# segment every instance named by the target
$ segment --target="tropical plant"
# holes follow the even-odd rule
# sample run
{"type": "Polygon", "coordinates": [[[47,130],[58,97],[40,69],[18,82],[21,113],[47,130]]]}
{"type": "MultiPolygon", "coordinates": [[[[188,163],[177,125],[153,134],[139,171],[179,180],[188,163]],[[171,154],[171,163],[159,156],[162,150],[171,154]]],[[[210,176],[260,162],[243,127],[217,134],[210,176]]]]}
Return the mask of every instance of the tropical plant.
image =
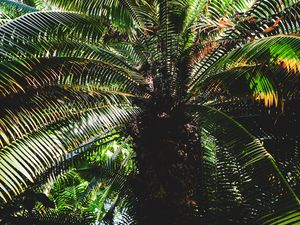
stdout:
{"type": "MultiPolygon", "coordinates": [[[[10,224],[81,224],[97,224],[101,221],[110,224],[114,222],[121,221],[130,209],[131,205],[135,200],[126,182],[128,176],[133,176],[136,171],[133,159],[134,153],[129,142],[129,138],[124,139],[120,138],[116,142],[115,139],[118,134],[114,133],[105,142],[102,140],[100,145],[94,143],[89,149],[88,154],[72,157],[67,160],[61,161],[60,165],[56,165],[56,169],[59,168],[64,171],[58,175],[53,174],[53,169],[51,172],[55,179],[51,179],[48,173],[47,178],[47,182],[42,182],[31,187],[0,210],[2,222],[10,224]]],[[[131,219],[135,214],[131,213],[131,219]]]]}
{"type": "MultiPolygon", "coordinates": [[[[133,137],[136,169],[134,175],[126,177],[126,185],[113,193],[132,193],[134,197],[123,202],[131,207],[119,224],[193,225],[198,224],[248,224],[256,222],[260,224],[295,224],[299,219],[299,167],[298,136],[293,137],[297,147],[291,147],[288,158],[284,147],[272,152],[272,148],[280,138],[290,138],[285,131],[288,123],[297,124],[299,99],[300,3],[296,0],[228,0],[224,1],[210,0],[87,0],[50,0],[46,1],[57,11],[40,11],[28,12],[27,4],[5,0],[6,6],[18,8],[24,15],[4,22],[0,27],[0,116],[0,197],[3,202],[3,207],[29,188],[43,185],[51,179],[58,179],[72,167],[71,161],[87,158],[95,145],[127,135],[133,137]]],[[[97,200],[104,202],[105,190],[97,200]]],[[[86,188],[83,183],[75,188],[86,188]]],[[[111,190],[108,182],[106,190],[111,190]]]]}

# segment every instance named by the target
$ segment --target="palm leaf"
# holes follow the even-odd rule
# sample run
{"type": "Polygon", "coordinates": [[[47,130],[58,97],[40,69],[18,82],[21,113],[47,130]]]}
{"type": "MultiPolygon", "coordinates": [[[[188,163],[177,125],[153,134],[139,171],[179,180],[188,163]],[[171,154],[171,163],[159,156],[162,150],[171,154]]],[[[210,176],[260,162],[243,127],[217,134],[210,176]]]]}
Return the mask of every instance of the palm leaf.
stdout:
{"type": "Polygon", "coordinates": [[[296,209],[285,212],[277,213],[276,213],[265,216],[261,219],[260,219],[254,224],[270,225],[283,224],[281,225],[295,224],[299,223],[300,219],[300,216],[299,209],[296,209]]]}
{"type": "Polygon", "coordinates": [[[42,174],[36,179],[32,187],[37,190],[43,190],[51,188],[57,189],[61,189],[61,186],[65,186],[69,183],[73,183],[78,177],[78,175],[74,169],[79,167],[89,156],[93,154],[97,151],[99,151],[99,148],[103,149],[107,148],[109,144],[114,141],[120,139],[118,131],[111,131],[106,134],[102,135],[99,137],[94,137],[92,138],[82,145],[64,154],[57,159],[55,163],[54,163],[42,174]]]}
{"type": "MultiPolygon", "coordinates": [[[[214,222],[222,221],[222,211],[225,215],[233,210],[239,210],[245,215],[241,218],[246,220],[240,223],[247,223],[255,218],[272,212],[271,209],[277,211],[295,208],[299,206],[299,200],[293,190],[287,182],[272,157],[258,140],[253,136],[240,124],[225,114],[211,107],[197,105],[199,106],[189,106],[189,110],[195,113],[195,120],[199,122],[199,125],[208,138],[205,147],[204,160],[207,170],[205,179],[207,179],[206,187],[209,194],[221,195],[221,199],[215,198],[210,198],[209,203],[208,207],[214,207],[221,212],[211,212],[211,216],[213,220],[219,218],[214,222]],[[276,200],[274,203],[268,196],[275,196],[271,198],[276,200]],[[217,204],[219,203],[224,204],[224,208],[217,204]],[[207,113],[210,117],[202,117],[207,113]],[[229,194],[233,198],[226,198],[229,194]]],[[[238,221],[234,218],[233,221],[238,221]]]]}
{"type": "Polygon", "coordinates": [[[1,44],[1,57],[18,57],[22,53],[24,54],[30,52],[30,48],[43,48],[34,43],[34,40],[40,40],[46,36],[58,36],[62,37],[67,34],[75,38],[83,37],[87,40],[92,41],[98,41],[103,31],[99,25],[99,19],[86,17],[79,14],[66,12],[35,12],[20,17],[14,20],[8,22],[0,26],[0,30],[2,34],[0,42],[1,44]],[[25,39],[27,43],[23,43],[25,39]]]}
{"type": "MultiPolygon", "coordinates": [[[[260,22],[258,18],[254,28],[250,26],[251,23],[245,19],[243,21],[236,25],[236,29],[230,29],[225,32],[220,38],[220,43],[212,52],[196,63],[191,74],[189,85],[189,90],[191,91],[196,88],[199,80],[203,78],[210,69],[214,67],[217,62],[227,55],[227,53],[242,44],[248,42],[248,39],[259,38],[266,36],[270,36],[282,33],[287,34],[291,34],[298,33],[299,25],[298,23],[299,19],[299,3],[295,3],[286,8],[284,6],[284,10],[280,12],[281,14],[280,20],[278,26],[274,27],[273,32],[265,32],[266,27],[263,26],[269,22],[271,27],[278,19],[278,14],[274,15],[271,21],[265,18],[261,18],[260,22]],[[267,21],[268,22],[261,22],[261,21],[267,21]]],[[[252,15],[255,10],[261,10],[257,8],[248,11],[249,15],[252,15]]]]}
{"type": "Polygon", "coordinates": [[[112,25],[120,29],[120,30],[129,31],[134,25],[133,19],[130,11],[126,7],[122,2],[114,0],[109,0],[99,1],[95,0],[84,2],[79,0],[71,1],[51,0],[47,0],[50,2],[55,4],[64,9],[68,11],[73,11],[82,13],[88,15],[98,16],[112,23],[112,25]]]}
{"type": "MultiPolygon", "coordinates": [[[[26,120],[21,121],[27,123],[29,129],[31,127],[30,123],[36,123],[36,118],[43,118],[41,127],[35,131],[31,128],[29,136],[21,133],[27,130],[22,131],[17,129],[25,129],[25,125],[17,127],[12,120],[8,122],[11,128],[4,130],[2,136],[12,130],[17,134],[22,135],[13,138],[18,138],[17,140],[3,148],[1,152],[1,158],[0,162],[1,168],[1,187],[2,199],[5,201],[12,197],[11,190],[14,195],[20,193],[27,185],[27,179],[31,182],[43,171],[53,163],[59,157],[65,152],[69,151],[86,141],[94,135],[101,133],[106,129],[111,129],[115,126],[121,124],[130,119],[130,115],[135,115],[140,110],[125,103],[111,101],[106,99],[104,104],[95,96],[90,96],[92,100],[96,100],[94,104],[87,104],[84,109],[84,104],[78,104],[79,108],[75,111],[74,102],[68,105],[73,108],[70,112],[66,107],[65,113],[63,110],[63,105],[68,107],[63,100],[58,105],[54,102],[53,113],[49,107],[45,118],[42,116],[43,110],[36,112],[34,117],[30,114],[26,113],[26,120]],[[52,116],[52,125],[49,120],[52,116]],[[31,159],[27,158],[26,155],[31,157],[31,159]]],[[[73,97],[78,101],[80,97],[77,95],[73,97]]],[[[88,99],[83,99],[83,103],[88,103],[88,99]]],[[[44,105],[50,107],[49,102],[44,105]]],[[[39,105],[42,102],[38,101],[39,105]]]]}
{"type": "Polygon", "coordinates": [[[299,57],[298,53],[300,50],[300,38],[296,36],[284,35],[280,35],[261,39],[247,44],[242,47],[230,52],[227,56],[222,59],[220,63],[233,62],[239,65],[243,64],[264,63],[268,64],[271,63],[278,64],[282,64],[288,71],[291,70],[296,73],[300,73],[300,68],[298,68],[299,57]]]}
{"type": "Polygon", "coordinates": [[[75,58],[53,57],[48,59],[46,58],[23,60],[22,63],[14,61],[0,64],[3,68],[0,79],[2,84],[0,88],[2,95],[6,96],[8,94],[12,92],[16,93],[25,92],[32,89],[36,89],[45,85],[54,85],[56,84],[81,87],[86,87],[92,90],[103,90],[109,90],[110,87],[115,87],[115,91],[126,92],[139,95],[143,95],[143,92],[140,86],[143,82],[143,78],[137,72],[125,69],[108,64],[102,63],[97,61],[87,60],[83,58],[75,58]]]}
{"type": "Polygon", "coordinates": [[[295,36],[288,36],[281,35],[266,38],[251,42],[231,52],[216,64],[213,71],[211,73],[203,82],[200,86],[201,89],[207,89],[213,92],[224,85],[228,89],[233,91],[238,90],[237,86],[239,85],[243,85],[243,95],[249,95],[252,89],[255,99],[264,100],[266,106],[279,105],[279,95],[280,99],[291,99],[291,89],[288,89],[291,81],[285,81],[291,76],[295,83],[297,79],[294,74],[298,75],[300,71],[298,67],[299,62],[298,53],[300,49],[299,46],[299,38],[295,36]],[[284,92],[278,87],[282,87],[285,86],[284,92]]]}

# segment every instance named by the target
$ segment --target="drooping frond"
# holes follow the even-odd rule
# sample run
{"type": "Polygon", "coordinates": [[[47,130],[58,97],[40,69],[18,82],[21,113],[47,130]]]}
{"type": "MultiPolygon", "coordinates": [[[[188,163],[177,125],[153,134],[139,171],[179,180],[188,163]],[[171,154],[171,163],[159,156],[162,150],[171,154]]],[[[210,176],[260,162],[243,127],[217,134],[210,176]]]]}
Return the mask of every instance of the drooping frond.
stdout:
{"type": "Polygon", "coordinates": [[[56,205],[56,210],[62,213],[75,212],[82,208],[83,210],[83,218],[92,223],[95,221],[109,222],[116,221],[116,217],[120,219],[124,216],[116,214],[121,210],[128,209],[129,202],[124,205],[124,200],[128,201],[129,199],[130,191],[128,185],[126,184],[128,176],[132,173],[132,169],[131,165],[132,161],[132,152],[128,149],[123,149],[126,144],[127,137],[120,145],[111,152],[109,150],[109,143],[106,147],[102,148],[103,145],[95,146],[94,152],[86,155],[86,161],[79,161],[75,160],[70,173],[63,175],[55,182],[50,191],[51,195],[55,199],[56,205]],[[107,155],[109,151],[112,155],[107,155]]]}
{"type": "Polygon", "coordinates": [[[10,93],[18,93],[25,92],[31,89],[35,89],[47,85],[54,85],[58,84],[73,87],[78,89],[86,87],[87,90],[91,91],[96,90],[100,91],[102,89],[103,91],[108,90],[123,92],[128,92],[128,94],[138,95],[142,95],[143,92],[140,86],[143,82],[141,77],[137,72],[128,70],[108,64],[92,60],[85,59],[83,58],[53,57],[48,59],[46,58],[23,60],[23,62],[10,61],[10,62],[0,64],[3,69],[1,72],[1,78],[2,84],[0,88],[2,96],[5,96],[10,93]]]}
{"type": "MultiPolygon", "coordinates": [[[[240,223],[248,223],[258,217],[270,213],[274,210],[278,212],[282,210],[294,209],[299,206],[299,202],[298,198],[286,180],[276,164],[274,159],[258,140],[253,136],[240,124],[225,114],[216,109],[206,106],[189,106],[190,111],[195,113],[195,119],[199,124],[204,135],[203,143],[205,151],[203,157],[205,167],[207,170],[203,174],[206,181],[205,187],[208,194],[207,207],[214,207],[216,211],[208,212],[209,216],[213,223],[217,224],[225,218],[235,217],[235,215],[226,215],[234,210],[243,212],[244,216],[240,217],[240,223]],[[225,207],[220,207],[221,202],[225,207]],[[202,115],[210,115],[207,117],[202,115]],[[218,195],[213,197],[210,195],[218,195]],[[228,198],[229,194],[232,197],[228,198]]],[[[231,218],[234,222],[238,219],[231,218]]]]}
{"type": "Polygon", "coordinates": [[[30,53],[30,49],[41,48],[41,47],[35,44],[34,41],[41,40],[48,37],[55,36],[64,37],[66,34],[73,38],[83,38],[87,41],[97,41],[101,36],[103,30],[100,19],[87,17],[76,13],[62,12],[35,12],[33,13],[27,14],[16,19],[8,22],[0,26],[0,30],[2,34],[1,39],[1,58],[10,56],[13,57],[17,57],[23,54],[30,53]]]}
{"type": "Polygon", "coordinates": [[[140,112],[140,108],[132,105],[131,97],[146,97],[140,86],[143,82],[143,78],[126,57],[104,44],[99,45],[102,38],[103,26],[102,19],[85,16],[77,13],[61,12],[38,12],[25,15],[0,26],[3,34],[0,39],[1,51],[1,112],[1,137],[0,141],[2,147],[0,164],[1,168],[1,199],[6,201],[19,194],[31,183],[35,182],[40,175],[48,170],[59,161],[61,157],[74,149],[78,148],[92,137],[101,135],[104,131],[113,129],[127,122],[133,118],[140,112]],[[11,99],[15,99],[11,105],[11,99]]]}
{"type": "Polygon", "coordinates": [[[74,173],[74,168],[82,163],[93,154],[100,149],[104,151],[112,142],[116,140],[120,140],[119,132],[117,132],[118,128],[116,126],[116,129],[105,133],[100,136],[93,137],[83,144],[57,158],[53,164],[49,167],[40,175],[36,179],[34,183],[30,185],[30,188],[41,191],[49,190],[54,185],[59,188],[67,183],[72,183],[78,174],[74,173]]]}
{"type": "MultiPolygon", "coordinates": [[[[267,108],[261,103],[255,102],[248,100],[236,98],[224,100],[216,101],[209,104],[234,117],[237,120],[262,142],[265,147],[274,158],[278,166],[297,195],[299,195],[299,161],[298,157],[299,153],[299,141],[297,129],[299,125],[299,98],[293,99],[287,99],[284,103],[284,111],[280,108],[275,106],[267,108]]],[[[298,83],[297,81],[293,89],[297,89],[298,83]]]]}
{"type": "MultiPolygon", "coordinates": [[[[96,24],[97,20],[88,18],[74,13],[62,13],[40,12],[27,15],[5,24],[0,27],[3,31],[3,35],[1,41],[2,45],[1,80],[1,91],[4,96],[12,92],[26,91],[26,86],[34,87],[55,82],[62,76],[57,74],[68,75],[70,69],[74,73],[86,75],[98,74],[104,77],[112,76],[117,71],[122,71],[120,76],[137,86],[143,82],[143,77],[136,70],[132,64],[123,56],[109,47],[103,45],[99,48],[96,44],[101,39],[101,28],[96,24]],[[29,26],[25,25],[28,20],[32,21],[29,26]],[[98,69],[90,67],[93,63],[98,69]],[[104,67],[112,69],[109,73],[104,67]],[[16,35],[13,39],[9,39],[12,35],[16,35]],[[54,32],[48,32],[54,29],[58,32],[54,32]],[[27,26],[26,30],[20,28],[27,26]],[[86,41],[91,43],[84,43],[86,41]]],[[[97,82],[92,85],[100,84],[97,82]]],[[[120,80],[118,85],[121,86],[120,80]]]]}
{"type": "MultiPolygon", "coordinates": [[[[214,97],[218,92],[219,95],[224,91],[238,97],[244,97],[253,95],[255,99],[262,100],[265,102],[265,106],[269,107],[273,105],[277,106],[281,105],[281,100],[294,98],[298,96],[297,94],[291,95],[292,87],[290,83],[299,81],[299,58],[298,53],[300,49],[299,38],[296,36],[279,35],[266,38],[251,42],[231,52],[224,57],[214,66],[212,71],[208,71],[208,76],[198,85],[201,90],[208,90],[206,98],[212,93],[214,97]],[[239,92],[239,87],[243,88],[243,92],[239,92]],[[287,88],[282,89],[283,86],[287,88]]],[[[223,97],[227,94],[223,92],[223,97]]],[[[292,91],[296,93],[297,89],[292,91]]]]}
{"type": "Polygon", "coordinates": [[[49,0],[47,1],[53,3],[62,8],[65,10],[70,11],[80,12],[86,15],[97,16],[111,22],[112,26],[117,28],[121,30],[130,32],[130,28],[133,28],[135,24],[134,23],[136,18],[131,17],[134,15],[132,10],[125,4],[123,4],[129,1],[124,1],[108,0],[100,1],[95,0],[89,1],[80,1],[78,0],[72,1],[49,0]]]}
{"type": "Polygon", "coordinates": [[[292,71],[296,74],[300,72],[299,64],[300,58],[299,59],[300,43],[300,39],[298,36],[284,35],[280,35],[278,36],[274,36],[254,41],[243,46],[231,52],[219,62],[223,64],[222,66],[232,62],[236,65],[256,64],[260,63],[265,64],[277,64],[281,66],[288,71],[292,71]]]}
{"type": "Polygon", "coordinates": [[[95,94],[84,94],[68,91],[50,89],[45,91],[45,98],[40,91],[36,96],[25,101],[25,105],[21,102],[20,108],[13,105],[11,109],[8,108],[2,118],[1,125],[1,131],[2,145],[6,145],[1,151],[1,158],[0,162],[1,168],[1,198],[5,201],[13,195],[20,193],[27,185],[27,181],[34,182],[35,178],[49,167],[63,154],[77,147],[95,135],[101,134],[104,130],[111,129],[130,120],[135,115],[139,112],[138,108],[132,106],[125,98],[109,98],[95,94]]]}
{"type": "Polygon", "coordinates": [[[215,66],[215,64],[225,56],[229,52],[233,49],[238,47],[254,39],[263,37],[276,35],[281,34],[297,34],[299,31],[299,16],[300,6],[299,2],[294,4],[289,4],[280,11],[281,18],[278,14],[272,16],[271,19],[267,18],[255,18],[250,16],[254,13],[251,11],[259,10],[259,8],[251,10],[249,10],[250,14],[244,13],[249,16],[244,18],[240,17],[234,29],[230,29],[225,32],[221,36],[218,41],[217,46],[207,55],[194,65],[193,70],[191,74],[189,85],[189,90],[191,91],[196,88],[197,84],[202,77],[206,75],[207,71],[215,66]]]}
{"type": "Polygon", "coordinates": [[[284,1],[276,0],[267,0],[269,1],[263,0],[259,0],[255,2],[251,8],[247,13],[248,15],[252,15],[258,17],[264,17],[266,18],[272,15],[273,15],[277,14],[286,9],[294,5],[299,2],[296,0],[282,0],[284,1]]]}

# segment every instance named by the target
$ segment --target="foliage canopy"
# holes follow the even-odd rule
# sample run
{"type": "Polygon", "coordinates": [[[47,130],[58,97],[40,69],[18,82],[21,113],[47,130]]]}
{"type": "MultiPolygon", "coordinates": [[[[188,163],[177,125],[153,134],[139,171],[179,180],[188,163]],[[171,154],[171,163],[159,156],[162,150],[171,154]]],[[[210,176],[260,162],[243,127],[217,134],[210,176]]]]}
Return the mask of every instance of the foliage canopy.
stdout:
{"type": "Polygon", "coordinates": [[[287,128],[299,126],[300,20],[300,3],[296,0],[111,0],[27,0],[22,1],[1,0],[0,46],[0,221],[8,223],[79,224],[188,224],[295,224],[300,221],[299,206],[299,135],[287,128]]]}

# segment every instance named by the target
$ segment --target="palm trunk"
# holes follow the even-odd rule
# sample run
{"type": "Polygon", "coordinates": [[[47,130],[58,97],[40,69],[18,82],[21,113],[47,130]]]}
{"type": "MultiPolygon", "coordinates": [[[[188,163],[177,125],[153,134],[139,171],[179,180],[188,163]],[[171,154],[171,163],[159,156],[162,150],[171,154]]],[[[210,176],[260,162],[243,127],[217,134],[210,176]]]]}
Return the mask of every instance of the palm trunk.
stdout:
{"type": "Polygon", "coordinates": [[[133,189],[138,199],[138,224],[146,225],[189,225],[198,224],[199,218],[198,207],[200,203],[200,179],[201,167],[200,142],[196,128],[192,126],[187,116],[180,112],[170,114],[164,113],[149,112],[148,114],[140,118],[135,128],[135,133],[138,175],[133,185],[133,189]]]}

